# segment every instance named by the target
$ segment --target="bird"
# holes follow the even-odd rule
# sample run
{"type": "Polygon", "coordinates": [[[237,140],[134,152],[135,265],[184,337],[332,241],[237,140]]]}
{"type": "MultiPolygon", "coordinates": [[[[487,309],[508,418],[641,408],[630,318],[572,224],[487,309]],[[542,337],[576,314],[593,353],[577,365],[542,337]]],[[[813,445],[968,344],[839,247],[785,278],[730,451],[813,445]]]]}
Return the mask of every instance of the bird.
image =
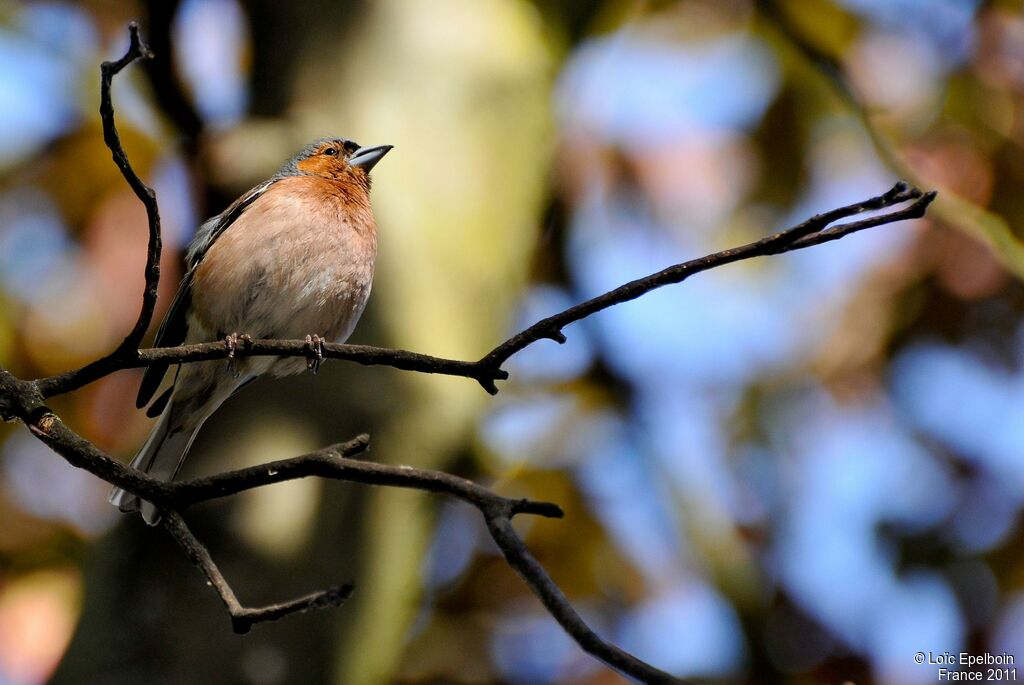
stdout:
{"type": "MultiPolygon", "coordinates": [[[[377,252],[377,229],[370,202],[371,170],[394,147],[389,145],[363,146],[345,138],[321,138],[306,146],[269,179],[255,186],[198,228],[185,254],[186,271],[154,340],[156,348],[221,340],[228,346],[228,362],[208,361],[177,365],[171,386],[153,402],[146,414],[160,417],[130,466],[160,480],[174,480],[194,440],[206,420],[234,393],[261,375],[285,376],[318,369],[324,341],[344,342],[356,326],[370,295],[377,252]],[[308,358],[262,357],[233,358],[238,346],[259,339],[306,339],[308,358]]],[[[108,500],[123,512],[139,511],[147,524],[158,525],[161,517],[158,507],[121,488],[114,488],[108,500]]],[[[150,363],[143,375],[136,402],[138,409],[148,405],[170,369],[170,363],[150,363]]]]}

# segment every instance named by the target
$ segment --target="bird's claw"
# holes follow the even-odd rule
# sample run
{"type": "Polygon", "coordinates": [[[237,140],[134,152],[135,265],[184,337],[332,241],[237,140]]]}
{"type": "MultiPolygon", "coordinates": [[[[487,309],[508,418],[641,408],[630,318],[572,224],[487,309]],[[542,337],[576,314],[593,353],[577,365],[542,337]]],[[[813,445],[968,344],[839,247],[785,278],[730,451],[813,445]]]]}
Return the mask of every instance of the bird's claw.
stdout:
{"type": "Polygon", "coordinates": [[[307,370],[315,376],[318,372],[323,359],[323,340],[318,335],[314,334],[305,336],[305,342],[307,350],[307,370]]]}
{"type": "Polygon", "coordinates": [[[236,351],[240,345],[249,346],[252,344],[253,340],[251,336],[247,334],[232,333],[224,337],[223,341],[228,351],[227,358],[227,369],[233,378],[238,378],[239,374],[236,368],[235,360],[236,358],[236,351]]]}

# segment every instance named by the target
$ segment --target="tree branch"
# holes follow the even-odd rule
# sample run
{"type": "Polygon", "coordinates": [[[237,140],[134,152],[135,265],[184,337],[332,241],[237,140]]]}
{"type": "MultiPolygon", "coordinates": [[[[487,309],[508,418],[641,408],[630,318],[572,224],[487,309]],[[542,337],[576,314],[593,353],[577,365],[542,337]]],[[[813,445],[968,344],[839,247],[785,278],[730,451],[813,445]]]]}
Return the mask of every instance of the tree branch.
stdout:
{"type": "Polygon", "coordinates": [[[478,508],[493,539],[508,562],[558,622],[584,650],[622,672],[646,683],[683,683],[600,638],[580,617],[559,588],[529,551],[510,523],[519,513],[561,519],[563,510],[554,503],[503,497],[474,482],[447,473],[351,459],[366,450],[370,442],[367,435],[305,455],[187,481],[161,481],[123,465],[67,427],[60,418],[40,405],[33,386],[0,369],[0,396],[20,399],[17,414],[35,436],[73,465],[157,504],[163,512],[162,524],[219,595],[229,613],[235,633],[247,633],[253,625],[312,609],[340,606],[355,589],[351,583],[310,594],[294,600],[258,608],[243,607],[204,546],[188,528],[180,512],[191,505],[284,481],[313,476],[371,485],[408,488],[449,495],[478,508]]]}
{"type": "Polygon", "coordinates": [[[144,183],[131,165],[121,142],[115,120],[111,94],[112,78],[136,60],[153,58],[153,54],[149,47],[142,39],[136,21],[128,25],[130,42],[128,49],[124,56],[114,62],[106,61],[101,64],[101,96],[100,113],[104,142],[110,151],[114,162],[127,183],[146,209],[149,235],[145,271],[145,283],[140,312],[135,325],[114,351],[102,358],[64,375],[86,379],[91,382],[125,366],[137,357],[139,347],[152,321],[157,301],[162,246],[159,208],[154,190],[144,183]]]}
{"type": "MultiPolygon", "coordinates": [[[[238,358],[249,356],[309,356],[309,344],[303,340],[255,340],[240,343],[232,352],[224,342],[213,342],[142,350],[131,356],[109,357],[76,370],[35,381],[42,396],[47,398],[73,391],[118,370],[145,367],[154,362],[186,363],[225,359],[231,354],[238,358]]],[[[357,345],[324,342],[322,346],[324,358],[346,360],[365,365],[384,365],[403,370],[471,378],[483,383],[507,378],[508,374],[499,368],[476,362],[447,359],[403,350],[357,345]]]]}
{"type": "MultiPolygon", "coordinates": [[[[161,508],[181,510],[196,504],[237,494],[244,491],[305,477],[319,477],[364,484],[413,489],[449,495],[475,506],[486,516],[527,514],[560,519],[564,513],[556,504],[525,499],[505,498],[469,480],[443,472],[352,459],[369,447],[369,436],[364,434],[344,443],[330,446],[308,454],[192,480],[164,481],[122,464],[73,431],[55,414],[42,405],[33,410],[27,405],[16,414],[35,436],[72,465],[90,472],[103,480],[152,502],[161,508]]],[[[0,393],[7,395],[4,379],[14,378],[0,367],[0,393]]]]}
{"type": "Polygon", "coordinates": [[[167,510],[163,512],[162,525],[171,535],[189,559],[206,577],[209,583],[219,595],[230,615],[234,632],[245,635],[254,624],[277,620],[291,614],[304,612],[313,609],[340,607],[353,593],[355,587],[351,583],[306,595],[290,601],[257,608],[248,608],[241,605],[232,589],[212,559],[207,549],[193,534],[177,511],[167,510]]]}
{"type": "Polygon", "coordinates": [[[67,427],[59,417],[39,405],[31,409],[36,400],[30,383],[16,379],[0,368],[0,396],[18,397],[4,383],[20,383],[27,393],[26,405],[17,413],[35,436],[72,464],[159,505],[163,514],[162,525],[182,548],[191,562],[205,575],[227,608],[235,632],[247,633],[253,625],[312,609],[340,606],[355,589],[351,583],[314,593],[290,601],[258,608],[243,607],[204,546],[190,531],[179,513],[192,505],[281,482],[306,477],[320,477],[362,484],[406,488],[449,495],[474,506],[483,517],[492,538],[511,567],[515,569],[555,619],[584,650],[614,668],[645,683],[681,683],[685,682],[653,667],[603,639],[585,623],[512,527],[511,519],[520,513],[558,519],[564,515],[559,505],[547,502],[503,497],[474,482],[447,473],[351,459],[367,449],[370,441],[367,435],[305,455],[196,479],[176,482],[161,481],[123,465],[67,427]]]}
{"type": "Polygon", "coordinates": [[[105,145],[111,150],[113,160],[128,184],[146,209],[149,229],[149,239],[145,272],[145,286],[140,314],[133,329],[113,354],[135,353],[151,323],[157,300],[160,269],[161,241],[160,218],[155,192],[141,180],[131,165],[123,148],[116,125],[111,95],[112,78],[137,59],[149,59],[153,57],[151,50],[141,39],[137,23],[131,22],[129,26],[130,45],[125,55],[115,62],[106,61],[101,64],[101,101],[100,112],[105,145]]]}
{"type": "MultiPolygon", "coordinates": [[[[485,367],[499,368],[510,357],[536,341],[547,338],[562,343],[566,340],[561,330],[566,326],[605,309],[637,298],[653,290],[682,281],[694,274],[750,258],[779,254],[838,239],[857,231],[922,215],[935,196],[934,192],[925,193],[900,181],[890,190],[879,196],[814,216],[798,225],[757,241],[678,264],[643,278],[632,281],[603,294],[541,320],[502,343],[484,357],[481,362],[485,367]],[[860,221],[829,227],[837,221],[865,212],[886,209],[903,203],[914,199],[911,205],[902,210],[860,221]]],[[[484,387],[494,394],[498,390],[493,385],[484,387]]]]}
{"type": "Polygon", "coordinates": [[[649,685],[680,684],[686,682],[646,663],[611,643],[604,640],[590,628],[574,609],[562,591],[532,554],[516,533],[509,517],[505,516],[485,517],[488,529],[492,538],[498,546],[507,562],[522,578],[556,621],[577,643],[583,650],[617,670],[649,685]]]}

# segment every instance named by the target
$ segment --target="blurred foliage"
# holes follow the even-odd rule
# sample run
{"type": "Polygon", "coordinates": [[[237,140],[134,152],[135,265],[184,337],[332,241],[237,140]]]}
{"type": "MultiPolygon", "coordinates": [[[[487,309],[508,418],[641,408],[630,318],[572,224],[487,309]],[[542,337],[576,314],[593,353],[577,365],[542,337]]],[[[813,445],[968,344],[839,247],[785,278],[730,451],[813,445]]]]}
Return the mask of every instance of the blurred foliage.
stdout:
{"type": "MultiPolygon", "coordinates": [[[[160,308],[165,307],[181,273],[180,255],[196,224],[269,175],[306,140],[330,133],[397,147],[374,173],[373,199],[382,241],[375,293],[353,341],[473,359],[535,319],[668,264],[757,238],[818,211],[877,194],[901,177],[942,192],[929,217],[780,258],[730,266],[573,325],[564,346],[544,341],[509,360],[512,377],[494,399],[469,382],[334,363],[313,377],[261,381],[229,402],[202,431],[185,476],[287,456],[366,431],[374,436],[370,458],[451,470],[510,494],[560,502],[566,519],[516,521],[533,551],[596,630],[659,667],[713,683],[933,683],[937,669],[912,663],[916,651],[1024,654],[1024,580],[1019,521],[1024,504],[1024,287],[1024,4],[1017,0],[375,0],[288,3],[226,0],[10,3],[0,13],[0,364],[28,378],[86,362],[115,345],[138,313],[146,219],[111,163],[98,124],[98,63],[124,49],[127,20],[138,17],[159,53],[155,63],[119,76],[113,90],[122,136],[136,169],[157,189],[166,233],[160,308]]],[[[473,510],[423,494],[303,481],[203,506],[188,517],[246,603],[267,603],[352,579],[358,595],[340,611],[303,615],[235,637],[215,596],[167,538],[106,506],[106,485],[67,466],[17,426],[2,426],[0,441],[0,683],[571,683],[575,685],[622,682],[577,650],[501,559],[473,510]]],[[[51,404],[75,429],[111,453],[130,458],[151,425],[132,403],[139,374],[125,371],[51,404]]]]}

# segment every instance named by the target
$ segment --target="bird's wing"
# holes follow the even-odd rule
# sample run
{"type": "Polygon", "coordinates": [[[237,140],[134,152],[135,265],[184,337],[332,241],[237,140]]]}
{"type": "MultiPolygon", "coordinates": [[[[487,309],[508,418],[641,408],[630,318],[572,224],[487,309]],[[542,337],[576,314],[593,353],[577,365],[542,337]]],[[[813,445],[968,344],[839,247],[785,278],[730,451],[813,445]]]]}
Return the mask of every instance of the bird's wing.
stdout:
{"type": "MultiPolygon", "coordinates": [[[[154,347],[166,347],[180,345],[185,341],[188,331],[187,315],[191,302],[191,291],[194,271],[216,239],[243,214],[250,205],[265,193],[268,188],[279,179],[274,178],[253,188],[228,207],[225,211],[203,223],[197,231],[188,249],[186,256],[187,271],[180,284],[173,301],[158,330],[154,343],[154,347]]],[[[165,363],[156,363],[148,366],[145,370],[136,401],[137,407],[141,408],[149,402],[160,385],[171,364],[165,363]]],[[[165,394],[158,401],[165,405],[169,395],[165,394]]]]}
{"type": "Polygon", "coordinates": [[[204,222],[197,230],[186,254],[186,261],[189,272],[193,271],[219,236],[243,214],[245,210],[264,194],[268,188],[278,181],[280,177],[275,177],[253,188],[239,198],[220,214],[204,222]]]}

